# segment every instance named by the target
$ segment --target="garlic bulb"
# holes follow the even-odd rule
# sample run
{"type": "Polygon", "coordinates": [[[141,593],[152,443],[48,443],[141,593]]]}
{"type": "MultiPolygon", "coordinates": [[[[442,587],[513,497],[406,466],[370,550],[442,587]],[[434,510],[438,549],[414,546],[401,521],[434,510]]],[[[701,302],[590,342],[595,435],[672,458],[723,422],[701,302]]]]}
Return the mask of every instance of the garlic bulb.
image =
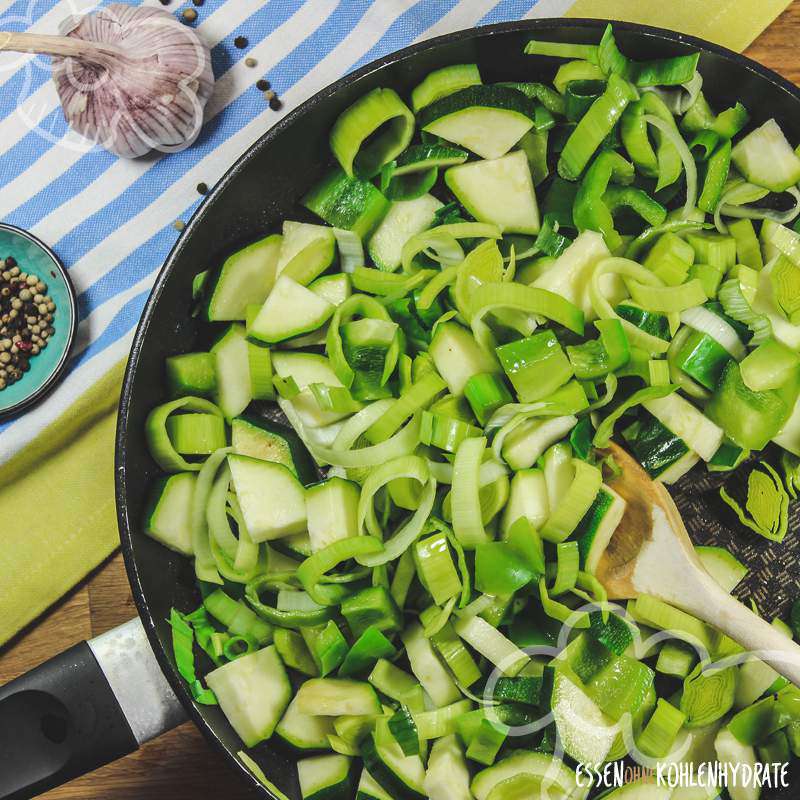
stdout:
{"type": "Polygon", "coordinates": [[[85,137],[122,157],[135,158],[154,150],[170,152],[186,148],[197,138],[203,123],[203,110],[213,88],[213,76],[209,49],[195,31],[162,9],[113,3],[93,14],[68,17],[60,26],[61,36],[0,32],[0,49],[53,55],[53,76],[67,123],[85,137]]]}

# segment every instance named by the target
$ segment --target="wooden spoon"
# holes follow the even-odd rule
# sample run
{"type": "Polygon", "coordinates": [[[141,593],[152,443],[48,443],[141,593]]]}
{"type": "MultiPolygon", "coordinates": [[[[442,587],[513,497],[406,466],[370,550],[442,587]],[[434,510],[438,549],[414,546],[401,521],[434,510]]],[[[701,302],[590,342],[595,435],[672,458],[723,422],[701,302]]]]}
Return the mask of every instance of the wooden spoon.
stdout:
{"type": "Polygon", "coordinates": [[[610,600],[634,598],[641,594],[651,595],[692,615],[722,631],[800,687],[800,647],[722,589],[706,571],[697,555],[673,500],[663,485],[652,480],[638,463],[621,448],[612,443],[608,449],[621,469],[621,473],[607,483],[628,502],[626,511],[598,565],[596,576],[606,589],[610,600]]]}

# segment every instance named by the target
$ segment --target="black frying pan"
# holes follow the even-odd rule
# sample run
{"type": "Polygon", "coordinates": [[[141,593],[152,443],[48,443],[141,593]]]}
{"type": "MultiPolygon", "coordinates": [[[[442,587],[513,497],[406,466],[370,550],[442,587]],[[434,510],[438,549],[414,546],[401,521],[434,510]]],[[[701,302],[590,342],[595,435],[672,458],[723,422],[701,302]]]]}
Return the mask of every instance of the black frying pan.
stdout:
{"type": "MultiPolygon", "coordinates": [[[[523,45],[534,34],[555,40],[597,43],[605,23],[597,20],[535,20],[497,25],[454,33],[413,46],[372,63],[321,91],[274,126],[233,166],[193,218],[166,261],[149,300],[135,338],[123,388],[117,436],[116,492],[123,553],[142,622],[160,669],[187,712],[209,740],[225,754],[234,769],[264,796],[299,798],[294,756],[266,742],[250,751],[276,789],[264,789],[235,756],[243,746],[218,707],[196,707],[174,666],[167,620],[171,606],[189,611],[199,602],[191,564],[141,534],[140,525],[148,485],[158,471],[146,449],[142,426],[150,409],[164,400],[164,357],[197,348],[201,329],[189,314],[192,277],[199,271],[217,264],[232,251],[278,227],[284,218],[309,218],[297,202],[331,160],[327,136],[338,113],[373,86],[392,86],[405,95],[431,70],[451,63],[478,62],[484,81],[550,79],[558,62],[523,55],[523,45]]],[[[0,799],[29,797],[123,754],[180,719],[179,708],[148,654],[135,654],[136,625],[119,637],[80,646],[0,690],[0,799]],[[129,678],[118,670],[120,647],[130,648],[122,660],[133,663],[137,673],[129,678]],[[132,712],[131,693],[140,707],[132,712]]],[[[731,51],[688,36],[644,26],[616,22],[614,31],[624,52],[638,59],[670,56],[699,48],[706,95],[717,108],[743,101],[757,125],[774,116],[792,141],[800,141],[800,91],[776,74],[731,51]]],[[[784,612],[788,599],[800,594],[799,543],[792,534],[778,547],[729,525],[720,505],[714,503],[711,479],[694,476],[677,487],[677,499],[695,541],[726,544],[753,568],[743,593],[755,597],[765,617],[784,612]]]]}

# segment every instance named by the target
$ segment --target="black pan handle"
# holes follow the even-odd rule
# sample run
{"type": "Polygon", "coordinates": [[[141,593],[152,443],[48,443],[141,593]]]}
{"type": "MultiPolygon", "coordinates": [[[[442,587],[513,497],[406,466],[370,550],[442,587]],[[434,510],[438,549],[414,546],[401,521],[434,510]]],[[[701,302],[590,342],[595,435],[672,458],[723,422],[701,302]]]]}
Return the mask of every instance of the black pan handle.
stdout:
{"type": "Polygon", "coordinates": [[[26,800],[132,752],[140,745],[179,724],[186,719],[185,711],[172,691],[158,666],[140,621],[135,619],[95,639],[77,645],[0,688],[0,800],[26,800]]]}

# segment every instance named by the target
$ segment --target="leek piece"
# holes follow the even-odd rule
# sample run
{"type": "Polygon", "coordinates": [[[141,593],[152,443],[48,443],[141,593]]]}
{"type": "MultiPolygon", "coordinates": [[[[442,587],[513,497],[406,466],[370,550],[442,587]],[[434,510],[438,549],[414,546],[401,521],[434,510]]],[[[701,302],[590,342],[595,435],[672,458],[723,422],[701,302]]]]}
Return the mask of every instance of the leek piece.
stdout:
{"type": "Polygon", "coordinates": [[[569,536],[577,527],[581,520],[588,511],[596,497],[602,482],[602,475],[599,469],[580,459],[573,459],[574,476],[570,485],[561,499],[559,505],[551,504],[552,512],[540,532],[543,539],[557,543],[561,542],[569,536]]]}
{"type": "Polygon", "coordinates": [[[711,668],[701,663],[685,678],[680,703],[680,709],[685,715],[685,726],[690,729],[703,727],[711,724],[722,718],[733,707],[737,678],[737,671],[735,667],[711,668]]]}
{"type": "Polygon", "coordinates": [[[464,548],[473,549],[479,544],[486,541],[488,537],[482,521],[479,493],[479,471],[486,445],[486,438],[469,438],[463,440],[458,449],[455,456],[451,497],[453,524],[453,533],[464,548]]]}
{"type": "Polygon", "coordinates": [[[648,756],[656,758],[663,758],[668,755],[685,720],[685,715],[665,700],[659,698],[654,712],[639,738],[637,744],[640,750],[648,756]]]}
{"type": "Polygon", "coordinates": [[[762,462],[753,467],[747,478],[747,491],[744,509],[724,485],[720,489],[720,497],[734,512],[742,524],[764,537],[770,540],[779,542],[783,540],[788,529],[788,509],[789,497],[778,474],[768,462],[762,462]]]}
{"type": "Polygon", "coordinates": [[[574,129],[561,153],[558,164],[559,175],[568,180],[577,180],[584,169],[605,138],[609,134],[629,103],[637,98],[636,90],[625,80],[613,73],[609,78],[604,92],[592,105],[574,129]]]}
{"type": "Polygon", "coordinates": [[[414,130],[414,116],[395,91],[377,87],[361,97],[338,117],[330,132],[330,145],[333,153],[341,165],[348,177],[371,178],[379,172],[381,167],[401,153],[410,143],[414,130]]]}
{"type": "Polygon", "coordinates": [[[170,415],[179,410],[186,412],[195,412],[212,415],[223,419],[222,411],[211,401],[196,397],[186,396],[158,406],[150,412],[145,422],[145,436],[150,454],[159,466],[166,472],[200,471],[202,462],[191,462],[182,457],[171,442],[167,426],[170,415]]]}
{"type": "Polygon", "coordinates": [[[638,285],[650,288],[663,288],[663,282],[644,266],[625,258],[607,258],[599,261],[593,270],[589,288],[589,295],[594,311],[600,319],[620,319],[630,345],[643,348],[652,354],[665,353],[669,347],[668,342],[643,330],[620,316],[603,294],[602,288],[604,276],[616,274],[635,281],[638,285]]]}
{"type": "Polygon", "coordinates": [[[373,567],[388,563],[398,557],[410,547],[420,534],[433,506],[436,490],[436,480],[430,476],[427,461],[419,456],[408,455],[388,462],[374,469],[364,481],[358,507],[358,523],[360,533],[369,532],[371,536],[379,540],[383,540],[384,532],[375,512],[374,499],[379,490],[392,481],[401,478],[414,480],[423,487],[418,508],[414,512],[394,533],[390,539],[385,541],[381,552],[369,551],[357,556],[358,561],[365,566],[373,567]]]}
{"type": "Polygon", "coordinates": [[[720,640],[719,632],[688,614],[663,602],[649,595],[639,595],[635,602],[629,603],[628,610],[635,620],[653,628],[670,631],[675,637],[690,644],[706,654],[714,652],[720,640]]]}
{"type": "Polygon", "coordinates": [[[267,622],[259,618],[257,614],[241,602],[233,599],[220,589],[216,589],[205,597],[204,606],[210,615],[227,627],[229,633],[239,636],[245,636],[253,640],[261,646],[272,642],[273,627],[267,622]]]}
{"type": "Polygon", "coordinates": [[[568,542],[559,542],[556,546],[557,563],[554,581],[550,591],[550,596],[557,596],[575,588],[579,570],[580,556],[577,540],[568,542]]]}
{"type": "Polygon", "coordinates": [[[663,386],[659,385],[646,387],[636,391],[628,398],[617,406],[613,412],[603,419],[596,431],[593,441],[595,447],[606,448],[611,440],[616,422],[628,411],[636,406],[649,400],[666,397],[678,388],[673,384],[663,386]]]}
{"type": "Polygon", "coordinates": [[[528,55],[537,55],[571,59],[581,59],[594,64],[598,64],[598,45],[553,42],[531,39],[526,45],[523,52],[528,55]]]}
{"type": "Polygon", "coordinates": [[[648,360],[649,381],[650,385],[657,386],[668,386],[671,382],[669,363],[665,360],[648,360]]]}
{"type": "Polygon", "coordinates": [[[659,130],[662,134],[677,150],[682,162],[686,180],[686,199],[682,214],[687,219],[696,207],[697,191],[697,169],[693,158],[685,141],[675,127],[674,122],[670,123],[659,117],[652,114],[646,114],[643,118],[645,122],[659,130]]]}
{"type": "Polygon", "coordinates": [[[692,670],[693,665],[696,660],[696,654],[691,648],[676,642],[666,641],[659,652],[656,667],[657,671],[667,675],[679,678],[686,678],[692,670]]]}
{"type": "Polygon", "coordinates": [[[728,224],[728,232],[736,240],[737,256],[737,263],[741,263],[759,271],[763,266],[763,260],[759,243],[751,219],[738,219],[728,224]]]}
{"type": "Polygon", "coordinates": [[[588,80],[572,81],[565,87],[564,97],[565,103],[565,113],[568,120],[576,123],[588,110],[591,105],[603,92],[606,85],[606,81],[588,80]]]}
{"type": "Polygon", "coordinates": [[[477,732],[470,742],[466,752],[467,758],[490,767],[494,762],[500,749],[507,738],[509,730],[507,726],[484,719],[480,724],[477,732]]]}
{"type": "Polygon", "coordinates": [[[484,433],[481,429],[460,420],[440,414],[431,413],[423,410],[421,418],[420,435],[420,442],[425,445],[429,445],[448,452],[455,453],[463,440],[467,438],[480,437],[484,433]]]}
{"type": "Polygon", "coordinates": [[[795,377],[800,366],[800,355],[775,339],[769,339],[750,352],[740,363],[741,376],[745,385],[754,392],[780,388],[795,377]]]}
{"type": "Polygon", "coordinates": [[[667,313],[684,311],[695,306],[701,305],[708,300],[702,284],[699,280],[695,279],[676,286],[654,286],[642,284],[634,280],[630,280],[628,285],[633,299],[647,311],[667,313]]]}
{"type": "Polygon", "coordinates": [[[186,621],[186,617],[172,607],[169,621],[171,629],[173,652],[177,669],[182,678],[188,683],[193,699],[201,705],[217,705],[217,700],[213,691],[205,687],[197,677],[193,650],[194,638],[194,632],[192,626],[186,621]]]}
{"type": "MultiPolygon", "coordinates": [[[[448,668],[462,688],[468,688],[480,680],[482,673],[469,651],[455,632],[452,622],[447,621],[438,632],[431,635],[430,640],[436,652],[441,656],[448,668]]],[[[420,618],[425,622],[425,614],[420,618]]]]}
{"type": "Polygon", "coordinates": [[[415,704],[410,698],[420,695],[419,699],[422,700],[419,683],[410,675],[386,659],[380,658],[367,679],[376,689],[383,694],[399,703],[406,705],[413,710],[415,704]]]}
{"type": "Polygon", "coordinates": [[[710,306],[688,309],[681,314],[681,322],[698,331],[711,337],[735,359],[740,362],[746,355],[746,350],[737,331],[722,314],[712,311],[710,306]]]}
{"type": "Polygon", "coordinates": [[[459,717],[472,710],[472,701],[464,699],[435,710],[417,713],[413,715],[413,720],[416,726],[417,734],[420,740],[438,739],[444,736],[448,736],[456,732],[456,723],[459,717]]]}
{"type": "Polygon", "coordinates": [[[577,334],[583,334],[584,324],[584,316],[582,310],[569,301],[549,290],[515,283],[487,283],[479,286],[471,296],[470,324],[477,341],[487,347],[493,347],[491,334],[484,320],[485,315],[502,310],[520,311],[530,315],[542,316],[560,324],[577,334]]]}
{"type": "Polygon", "coordinates": [[[539,579],[539,597],[543,610],[547,616],[562,623],[570,625],[572,628],[581,629],[590,627],[590,615],[584,611],[576,611],[565,604],[551,598],[548,591],[544,577],[539,579]]]}
{"type": "Polygon", "coordinates": [[[569,83],[578,80],[605,80],[605,74],[598,65],[586,60],[573,60],[561,65],[557,71],[553,81],[553,85],[560,94],[563,95],[569,83]]]}
{"type": "Polygon", "coordinates": [[[738,101],[734,106],[715,115],[701,91],[697,93],[694,103],[686,111],[681,123],[683,129],[691,132],[705,130],[711,131],[722,138],[731,139],[747,124],[749,117],[747,110],[738,101]]]}
{"type": "Polygon", "coordinates": [[[732,268],[736,262],[736,240],[729,236],[725,236],[715,232],[704,232],[688,233],[685,240],[694,250],[697,261],[721,267],[726,270],[732,268]]]}
{"type": "Polygon", "coordinates": [[[446,534],[441,531],[416,542],[413,551],[417,572],[421,581],[431,595],[436,605],[441,605],[461,592],[462,585],[455,567],[446,534]]]}
{"type": "Polygon", "coordinates": [[[323,576],[340,563],[351,558],[364,558],[384,551],[384,547],[380,540],[372,536],[361,535],[336,541],[305,559],[297,569],[296,575],[309,595],[320,605],[337,605],[341,602],[343,593],[340,586],[320,585],[323,576]]]}
{"type": "Polygon", "coordinates": [[[500,670],[502,674],[508,677],[515,677],[529,661],[529,657],[523,652],[511,641],[485,620],[477,616],[459,618],[454,624],[454,630],[463,640],[500,670]]]}
{"type": "Polygon", "coordinates": [[[742,323],[748,327],[752,333],[750,344],[756,346],[762,343],[772,336],[772,324],[767,316],[754,312],[743,292],[741,282],[735,278],[730,278],[721,285],[718,294],[718,298],[726,315],[735,321],[742,323]]]}
{"type": "Polygon", "coordinates": [[[447,388],[445,382],[434,372],[429,372],[412,385],[396,400],[388,411],[384,414],[365,431],[366,438],[374,444],[386,440],[391,436],[416,412],[428,406],[447,388]]]}
{"type": "MultiPolygon", "coordinates": [[[[658,129],[654,132],[657,147],[654,152],[649,139],[648,123],[645,119],[645,115],[651,115],[659,118],[677,135],[677,130],[672,113],[662,99],[655,92],[646,92],[641,95],[640,99],[628,106],[623,115],[620,124],[620,132],[623,143],[636,168],[643,174],[650,177],[657,177],[656,191],[671,185],[679,178],[683,168],[680,154],[671,140],[658,129]]],[[[650,224],[660,224],[665,220],[661,219],[658,223],[650,224]]]]}
{"type": "MultiPolygon", "coordinates": [[[[782,315],[793,325],[800,325],[800,267],[794,263],[787,257],[781,254],[773,261],[769,277],[775,302],[782,315]]],[[[182,418],[179,416],[170,418],[172,420],[182,418]]]]}

